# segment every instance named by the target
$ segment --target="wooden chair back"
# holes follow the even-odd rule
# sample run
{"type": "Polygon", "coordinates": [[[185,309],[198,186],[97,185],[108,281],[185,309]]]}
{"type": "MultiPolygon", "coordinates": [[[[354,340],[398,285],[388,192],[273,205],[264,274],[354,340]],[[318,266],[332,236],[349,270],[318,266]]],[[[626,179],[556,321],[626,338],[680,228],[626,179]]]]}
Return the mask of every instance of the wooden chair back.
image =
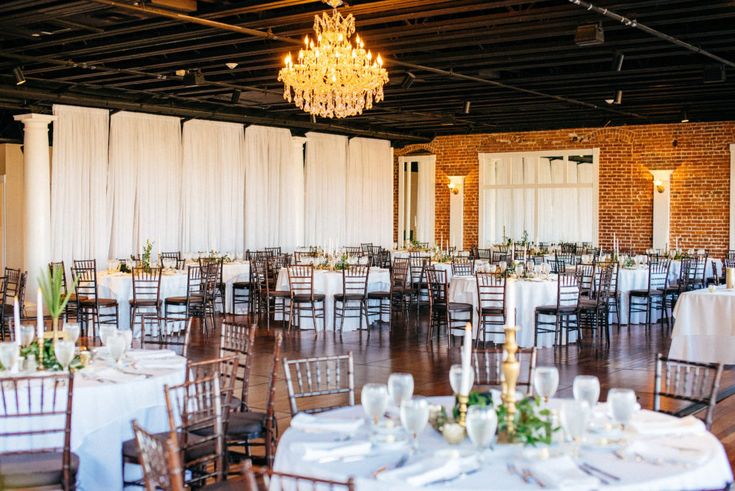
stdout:
{"type": "Polygon", "coordinates": [[[292,416],[299,412],[316,413],[347,405],[353,406],[355,402],[353,362],[352,351],[345,355],[339,355],[291,360],[284,358],[283,365],[292,416]],[[299,400],[308,402],[308,407],[299,409],[299,400]],[[347,404],[333,402],[337,400],[344,401],[343,393],[347,395],[347,404]]]}
{"type": "MultiPolygon", "coordinates": [[[[502,365],[504,354],[503,348],[492,348],[494,349],[474,350],[472,355],[473,359],[473,367],[475,374],[474,385],[486,388],[501,388],[504,381],[502,370],[502,365]]],[[[520,364],[519,375],[516,385],[518,387],[525,387],[527,396],[533,396],[533,378],[536,367],[537,354],[535,346],[531,348],[521,348],[516,352],[516,357],[520,364]]]]}

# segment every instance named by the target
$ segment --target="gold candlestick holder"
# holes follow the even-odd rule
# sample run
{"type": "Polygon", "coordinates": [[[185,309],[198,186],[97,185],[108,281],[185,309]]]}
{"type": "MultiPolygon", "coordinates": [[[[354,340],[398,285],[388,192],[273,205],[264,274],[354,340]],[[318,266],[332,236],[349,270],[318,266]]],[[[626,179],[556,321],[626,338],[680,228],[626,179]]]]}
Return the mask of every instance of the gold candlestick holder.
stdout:
{"type": "Polygon", "coordinates": [[[518,347],[516,340],[517,327],[513,326],[504,326],[505,342],[503,348],[506,354],[502,363],[503,382],[501,388],[501,399],[506,409],[505,424],[505,432],[501,436],[501,441],[512,442],[515,434],[516,394],[516,386],[520,370],[520,364],[516,358],[516,354],[518,347]]]}
{"type": "Polygon", "coordinates": [[[458,419],[457,423],[464,428],[466,427],[466,419],[468,408],[469,399],[469,395],[457,394],[458,406],[458,419]]]}

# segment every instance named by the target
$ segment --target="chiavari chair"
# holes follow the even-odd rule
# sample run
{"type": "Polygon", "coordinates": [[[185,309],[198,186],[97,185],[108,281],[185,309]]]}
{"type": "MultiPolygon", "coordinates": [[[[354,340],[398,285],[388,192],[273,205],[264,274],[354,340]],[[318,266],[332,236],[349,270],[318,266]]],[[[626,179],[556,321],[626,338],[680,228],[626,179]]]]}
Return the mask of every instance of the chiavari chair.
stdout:
{"type": "Polygon", "coordinates": [[[610,315],[610,301],[612,277],[616,266],[612,263],[600,263],[596,265],[595,282],[595,288],[592,298],[583,298],[579,299],[578,319],[580,338],[585,330],[589,331],[593,340],[599,331],[603,332],[605,341],[609,344],[610,340],[610,326],[609,321],[610,315]]]}
{"type": "Polygon", "coordinates": [[[492,273],[478,272],[476,278],[478,297],[478,306],[477,310],[478,318],[478,331],[475,341],[475,346],[478,346],[481,340],[483,344],[487,342],[487,335],[504,335],[505,317],[505,299],[506,281],[504,277],[496,275],[492,273]]]}
{"type": "Polygon", "coordinates": [[[218,302],[221,305],[222,313],[226,313],[225,299],[226,289],[226,285],[223,280],[224,257],[211,257],[209,258],[200,258],[199,260],[200,266],[204,267],[206,265],[215,266],[212,270],[215,273],[213,294],[210,299],[212,309],[215,309],[218,302]]]}
{"type": "Polygon", "coordinates": [[[693,263],[690,269],[690,274],[688,282],[688,290],[703,289],[706,285],[706,270],[708,262],[708,254],[706,251],[702,254],[697,254],[693,259],[693,263]]]}
{"type": "Polygon", "coordinates": [[[183,474],[176,433],[165,435],[149,433],[138,424],[137,420],[133,419],[132,426],[138,459],[143,475],[143,484],[146,491],[155,491],[159,490],[170,491],[184,491],[184,484],[183,474]]]}
{"type": "Polygon", "coordinates": [[[473,307],[470,303],[450,302],[448,295],[448,287],[446,277],[446,271],[432,268],[426,269],[426,275],[429,291],[429,321],[428,340],[432,341],[434,325],[437,325],[437,335],[443,322],[446,326],[447,337],[449,345],[451,346],[455,329],[461,329],[464,334],[464,326],[466,322],[472,322],[473,316],[473,307]]]}
{"type": "Polygon", "coordinates": [[[363,252],[363,251],[361,247],[355,246],[345,246],[344,249],[345,254],[349,257],[359,257],[367,253],[363,252]]]}
{"type": "Polygon", "coordinates": [[[452,258],[452,272],[453,276],[472,276],[474,273],[474,262],[465,256],[456,256],[452,258]]]}
{"type": "Polygon", "coordinates": [[[575,273],[577,277],[580,290],[580,297],[589,299],[593,298],[595,291],[595,287],[596,267],[594,263],[590,264],[577,264],[575,267],[575,273]]]}
{"type": "Polygon", "coordinates": [[[694,278],[692,270],[693,269],[695,260],[692,258],[684,257],[680,262],[679,276],[675,280],[668,282],[664,289],[664,296],[663,300],[664,304],[663,308],[669,312],[673,313],[674,308],[678,299],[681,294],[691,289],[689,285],[694,278]]]}
{"type": "Polygon", "coordinates": [[[162,317],[154,313],[143,313],[141,316],[141,338],[140,336],[141,349],[146,349],[147,346],[153,345],[160,349],[173,349],[180,352],[182,356],[187,356],[191,331],[192,317],[187,318],[173,317],[162,317]]]}
{"type": "Polygon", "coordinates": [[[0,451],[0,488],[5,489],[61,489],[68,491],[75,489],[76,477],[79,466],[79,457],[71,451],[71,430],[74,384],[74,376],[70,373],[48,373],[41,376],[13,376],[0,378],[0,426],[0,441],[4,442],[3,448],[15,449],[0,451]],[[28,449],[30,442],[37,446],[28,449]]]}
{"type": "Polygon", "coordinates": [[[352,351],[345,355],[338,355],[291,360],[284,358],[283,365],[292,416],[300,412],[314,414],[345,406],[354,406],[355,402],[354,372],[352,351]],[[306,403],[306,407],[299,408],[299,401],[306,403]]]}
{"type": "Polygon", "coordinates": [[[132,286],[133,298],[129,300],[130,318],[130,329],[133,330],[137,315],[142,312],[150,313],[151,308],[157,316],[160,316],[162,303],[160,296],[160,289],[162,268],[158,267],[147,270],[143,268],[134,268],[132,274],[132,286]]]}
{"type": "Polygon", "coordinates": [[[654,310],[662,310],[663,319],[668,322],[668,316],[664,304],[664,292],[667,286],[670,263],[669,259],[662,259],[657,262],[653,262],[649,263],[648,274],[648,284],[646,290],[632,290],[629,292],[628,319],[629,324],[632,322],[631,313],[646,313],[646,318],[645,322],[646,328],[650,328],[652,323],[652,314],[654,310]]]}
{"type": "Polygon", "coordinates": [[[575,273],[564,273],[558,275],[557,284],[557,299],[555,304],[535,307],[534,347],[538,344],[538,334],[554,333],[555,338],[554,345],[561,345],[565,333],[567,344],[569,340],[569,332],[577,330],[577,313],[579,298],[579,285],[575,273]],[[553,321],[545,320],[549,317],[553,317],[553,321]]]}
{"type": "Polygon", "coordinates": [[[243,305],[246,309],[246,313],[251,314],[254,309],[254,282],[252,260],[250,260],[250,268],[248,280],[235,281],[232,283],[231,312],[233,315],[237,315],[237,307],[243,305]]]}
{"type": "Polygon", "coordinates": [[[508,263],[511,259],[511,255],[508,251],[495,250],[491,251],[491,256],[490,263],[497,264],[501,262],[505,262],[508,263]]]}
{"type": "Polygon", "coordinates": [[[377,267],[380,259],[380,254],[383,249],[379,246],[372,245],[368,247],[368,263],[372,266],[377,267]]]}
{"type": "Polygon", "coordinates": [[[192,265],[187,268],[187,292],[185,296],[172,296],[164,298],[164,318],[174,317],[187,319],[192,316],[202,318],[204,314],[204,299],[202,285],[202,267],[192,265]],[[183,309],[176,312],[169,313],[169,308],[174,308],[174,310],[183,309]]]}
{"type": "MultiPolygon", "coordinates": [[[[302,329],[302,315],[304,311],[308,314],[307,316],[312,320],[315,336],[318,332],[318,327],[317,320],[321,319],[323,324],[325,319],[325,294],[314,293],[314,269],[312,265],[292,265],[288,267],[288,276],[290,296],[290,305],[288,327],[289,331],[294,324],[302,329]]],[[[325,324],[323,329],[327,330],[325,324]]]]}
{"type": "Polygon", "coordinates": [[[222,263],[217,261],[204,262],[201,266],[201,290],[203,301],[202,305],[203,307],[203,326],[205,333],[208,329],[208,320],[210,322],[213,330],[215,327],[215,318],[217,314],[216,303],[218,298],[222,299],[224,306],[224,302],[221,289],[222,267],[222,263]]]}
{"type": "Polygon", "coordinates": [[[476,258],[479,259],[485,260],[489,262],[492,262],[492,250],[490,249],[484,248],[478,248],[476,251],[476,258]]]}
{"type": "Polygon", "coordinates": [[[240,387],[239,393],[233,395],[231,407],[236,411],[248,411],[249,385],[250,372],[257,325],[253,324],[252,326],[224,321],[221,325],[220,332],[220,343],[219,348],[220,358],[234,353],[238,358],[236,380],[240,387]]]}
{"type": "Polygon", "coordinates": [[[243,473],[244,487],[238,488],[247,491],[312,491],[316,490],[339,491],[355,491],[355,487],[354,480],[351,478],[346,481],[338,481],[292,473],[280,472],[274,470],[270,468],[254,468],[250,462],[245,462],[243,473]]]}
{"type": "MultiPolygon", "coordinates": [[[[473,350],[472,355],[474,375],[473,387],[480,387],[480,390],[487,390],[491,388],[501,388],[503,383],[502,363],[504,352],[502,347],[480,350],[473,350]]],[[[519,363],[519,375],[516,383],[516,387],[525,387],[527,396],[533,396],[533,379],[536,366],[537,356],[536,347],[529,348],[519,348],[515,355],[519,363]]]]}
{"type": "Polygon", "coordinates": [[[275,246],[273,247],[265,247],[264,250],[272,257],[276,256],[280,256],[282,254],[282,250],[280,246],[275,246]]]}
{"type": "Polygon", "coordinates": [[[98,296],[98,290],[96,260],[74,260],[71,275],[77,279],[76,285],[77,309],[80,317],[80,326],[83,333],[87,332],[88,317],[92,317],[92,336],[96,336],[100,324],[110,324],[117,327],[118,321],[118,304],[117,299],[98,296]]]}
{"type": "Polygon", "coordinates": [[[412,290],[411,303],[415,302],[417,316],[422,302],[427,303],[429,294],[426,276],[426,269],[431,265],[431,258],[423,253],[419,253],[411,252],[409,259],[409,276],[410,286],[412,290]]]}
{"type": "Polygon", "coordinates": [[[339,331],[342,332],[345,318],[354,318],[359,319],[360,324],[359,329],[362,329],[362,320],[364,315],[366,326],[369,333],[368,299],[367,295],[368,279],[370,271],[370,266],[362,265],[355,265],[347,264],[342,271],[342,293],[338,293],[334,295],[333,313],[333,325],[337,330],[337,322],[339,319],[339,331]]]}
{"type": "Polygon", "coordinates": [[[376,257],[374,266],[385,269],[390,269],[392,265],[391,252],[386,249],[381,249],[376,257]]]}
{"type": "Polygon", "coordinates": [[[707,430],[711,430],[723,368],[721,363],[700,363],[684,360],[671,359],[658,353],[657,358],[654,385],[654,411],[662,412],[681,417],[690,415],[705,411],[704,421],[707,430]],[[667,407],[663,408],[661,402],[663,398],[667,403],[667,407]]]}
{"type": "Polygon", "coordinates": [[[179,269],[183,261],[181,255],[181,251],[173,251],[169,252],[159,252],[159,265],[163,268],[170,268],[179,269]]]}
{"type": "Polygon", "coordinates": [[[10,334],[9,325],[9,320],[14,316],[14,298],[18,297],[19,310],[22,317],[24,310],[24,300],[26,287],[27,273],[19,270],[5,267],[2,279],[2,309],[0,312],[0,329],[2,340],[5,341],[6,331],[10,334]]]}
{"type": "Polygon", "coordinates": [[[264,298],[267,324],[268,329],[270,325],[271,312],[274,317],[280,315],[283,323],[285,323],[288,315],[286,304],[290,300],[291,294],[290,290],[281,290],[277,288],[278,279],[281,269],[288,266],[287,258],[280,256],[275,258],[271,258],[259,264],[258,266],[261,277],[261,298],[264,298]]]}
{"type": "Polygon", "coordinates": [[[409,258],[396,258],[390,270],[390,287],[388,291],[374,291],[368,292],[368,305],[369,317],[378,316],[381,321],[386,314],[392,325],[392,314],[394,306],[398,306],[405,320],[412,290],[409,285],[409,258]],[[378,303],[371,307],[370,300],[376,301],[378,303]]]}

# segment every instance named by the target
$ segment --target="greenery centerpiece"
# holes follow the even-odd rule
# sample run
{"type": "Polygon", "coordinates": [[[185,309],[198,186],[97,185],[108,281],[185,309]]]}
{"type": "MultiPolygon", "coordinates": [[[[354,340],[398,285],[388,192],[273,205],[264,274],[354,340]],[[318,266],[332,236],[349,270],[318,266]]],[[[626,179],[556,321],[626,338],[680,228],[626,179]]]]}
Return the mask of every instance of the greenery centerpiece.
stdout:
{"type": "MultiPolygon", "coordinates": [[[[43,351],[41,352],[39,348],[39,343],[34,342],[20,349],[20,356],[27,358],[33,357],[36,361],[39,369],[55,371],[59,371],[64,368],[57,360],[54,349],[54,339],[47,338],[43,340],[43,351]]],[[[84,366],[79,355],[76,354],[69,366],[72,370],[81,368],[84,366]]]]}
{"type": "Polygon", "coordinates": [[[341,271],[347,269],[348,263],[348,255],[343,253],[336,261],[334,264],[333,268],[337,271],[341,271]]]}
{"type": "Polygon", "coordinates": [[[150,273],[151,271],[151,257],[152,249],[153,245],[150,240],[146,240],[141,257],[141,267],[145,272],[150,273]]]}
{"type": "Polygon", "coordinates": [[[71,287],[65,293],[63,282],[64,272],[61,265],[56,264],[49,271],[44,269],[37,279],[47,311],[52,320],[53,339],[57,339],[58,335],[58,325],[59,319],[64,312],[68,302],[77,283],[78,277],[73,278],[71,287]]]}

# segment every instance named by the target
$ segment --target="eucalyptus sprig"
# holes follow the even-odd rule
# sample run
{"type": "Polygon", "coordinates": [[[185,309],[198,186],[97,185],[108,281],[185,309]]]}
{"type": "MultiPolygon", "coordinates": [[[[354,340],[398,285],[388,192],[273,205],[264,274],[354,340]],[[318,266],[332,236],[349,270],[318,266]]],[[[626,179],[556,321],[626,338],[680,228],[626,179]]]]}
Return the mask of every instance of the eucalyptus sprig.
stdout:
{"type": "Polygon", "coordinates": [[[73,278],[71,288],[66,292],[63,291],[63,278],[64,272],[61,266],[57,264],[52,266],[51,270],[43,269],[37,279],[39,287],[41,290],[45,305],[48,312],[52,319],[56,320],[63,314],[67,304],[77,283],[78,277],[73,278]]]}

